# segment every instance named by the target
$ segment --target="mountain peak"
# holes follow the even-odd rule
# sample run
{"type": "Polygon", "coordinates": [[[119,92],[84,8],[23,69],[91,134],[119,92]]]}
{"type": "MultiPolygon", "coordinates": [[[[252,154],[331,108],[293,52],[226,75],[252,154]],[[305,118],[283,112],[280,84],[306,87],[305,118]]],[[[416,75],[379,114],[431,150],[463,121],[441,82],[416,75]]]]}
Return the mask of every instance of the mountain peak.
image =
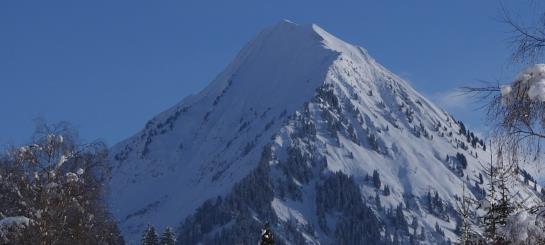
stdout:
{"type": "Polygon", "coordinates": [[[322,39],[318,33],[314,29],[314,24],[300,24],[293,22],[289,20],[284,19],[269,27],[264,29],[255,39],[268,39],[275,38],[278,40],[288,40],[292,42],[312,42],[321,41],[322,39]],[[278,39],[279,36],[283,37],[283,39],[278,39]]]}
{"type": "Polygon", "coordinates": [[[270,41],[280,42],[284,42],[284,45],[315,45],[319,46],[323,49],[331,51],[338,54],[343,54],[357,62],[363,61],[368,62],[372,59],[364,48],[359,47],[346,42],[338,38],[325,30],[317,24],[299,24],[289,20],[283,19],[274,25],[264,30],[256,39],[270,39],[270,41]]]}
{"type": "Polygon", "coordinates": [[[288,19],[283,19],[278,22],[277,22],[275,26],[287,26],[296,27],[300,26],[300,25],[288,19]]]}
{"type": "MultiPolygon", "coordinates": [[[[199,210],[218,214],[215,209],[246,215],[256,211],[259,218],[278,217],[278,223],[272,224],[277,228],[295,216],[297,224],[317,227],[306,239],[315,244],[336,238],[327,235],[327,216],[322,208],[317,218],[316,204],[324,205],[314,197],[321,190],[314,183],[326,183],[331,173],[342,173],[353,177],[353,195],[374,196],[377,189],[362,181],[367,175],[378,169],[383,183],[392,189],[392,194],[381,201],[386,205],[393,206],[404,201],[404,192],[419,198],[433,186],[435,191],[447,200],[452,199],[448,194],[458,192],[460,177],[449,169],[449,157],[463,151],[468,155],[469,169],[477,173],[478,155],[485,156],[479,145],[469,149],[458,143],[467,140],[458,134],[458,125],[445,113],[439,110],[403,81],[376,62],[361,48],[343,41],[314,24],[300,25],[285,19],[262,31],[243,48],[231,64],[205,89],[152,119],[141,132],[113,147],[115,166],[109,186],[113,194],[108,203],[130,242],[136,242],[142,230],[150,223],[157,227],[176,226],[199,210]],[[218,203],[210,205],[210,200],[220,196],[236,202],[234,206],[218,203]],[[439,174],[448,178],[436,179],[428,177],[439,174]],[[269,192],[259,188],[272,188],[269,192]],[[259,207],[249,206],[259,202],[259,207]],[[205,208],[198,208],[206,202],[205,208]]],[[[244,217],[244,224],[229,221],[232,217],[216,224],[217,219],[204,221],[227,232],[235,232],[238,228],[231,229],[229,224],[240,226],[256,220],[252,217],[244,217]]],[[[185,240],[193,245],[214,234],[209,230],[203,230],[203,236],[185,240]]],[[[431,218],[424,226],[433,227],[437,221],[431,218]]],[[[188,218],[188,228],[195,227],[188,218]]],[[[296,234],[307,234],[302,229],[296,234]]]]}

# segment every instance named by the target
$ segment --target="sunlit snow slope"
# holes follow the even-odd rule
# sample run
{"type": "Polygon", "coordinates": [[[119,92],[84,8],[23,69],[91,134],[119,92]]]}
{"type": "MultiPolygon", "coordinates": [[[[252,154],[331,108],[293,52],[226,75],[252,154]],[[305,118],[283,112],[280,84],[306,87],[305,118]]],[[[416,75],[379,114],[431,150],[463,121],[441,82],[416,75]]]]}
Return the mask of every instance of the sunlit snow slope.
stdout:
{"type": "MultiPolygon", "coordinates": [[[[489,156],[482,143],[448,114],[425,99],[407,83],[376,62],[365,50],[342,41],[315,25],[300,25],[287,21],[281,22],[264,30],[245,46],[230,65],[200,93],[186,98],[176,105],[150,120],[142,131],[113,147],[113,175],[109,184],[111,191],[108,203],[129,243],[137,242],[143,229],[150,223],[160,229],[170,225],[178,230],[180,244],[255,244],[259,238],[259,228],[266,222],[270,222],[280,244],[328,244],[387,243],[391,240],[408,241],[415,238],[425,243],[439,243],[457,238],[454,233],[456,215],[453,209],[455,197],[461,195],[464,184],[471,196],[480,194],[475,187],[481,167],[479,162],[486,163],[489,156]],[[427,192],[439,197],[441,205],[429,206],[427,192]],[[469,162],[464,170],[456,154],[462,154],[469,162]],[[372,175],[375,170],[380,176],[380,188],[375,185],[372,175]],[[446,235],[441,236],[434,228],[437,223],[446,235]],[[359,231],[358,224],[369,233],[359,231]],[[390,192],[388,196],[384,189],[387,185],[390,192]]],[[[530,189],[515,187],[521,190],[519,195],[538,198],[530,189]]]]}

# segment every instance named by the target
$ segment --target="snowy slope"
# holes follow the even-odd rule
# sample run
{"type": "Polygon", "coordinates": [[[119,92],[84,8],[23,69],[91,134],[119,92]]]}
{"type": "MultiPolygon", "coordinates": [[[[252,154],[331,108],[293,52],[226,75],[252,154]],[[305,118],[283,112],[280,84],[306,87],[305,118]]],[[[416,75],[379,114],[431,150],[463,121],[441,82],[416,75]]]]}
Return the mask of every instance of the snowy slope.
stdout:
{"type": "MultiPolygon", "coordinates": [[[[486,162],[489,156],[481,143],[471,145],[455,120],[419,94],[407,83],[376,62],[365,50],[342,41],[315,25],[300,25],[287,21],[282,21],[260,33],[244,47],[232,63],[203,91],[187,98],[149,121],[141,132],[113,147],[113,176],[109,184],[111,191],[109,203],[129,243],[137,241],[146,225],[151,223],[161,230],[166,226],[178,227],[182,244],[232,242],[248,243],[259,237],[258,227],[267,222],[271,223],[280,243],[297,244],[304,242],[318,244],[368,242],[396,233],[397,239],[407,239],[414,231],[413,226],[404,233],[390,211],[402,204],[398,212],[411,225],[414,218],[418,233],[424,230],[427,243],[438,243],[443,239],[455,239],[453,207],[456,195],[461,195],[463,184],[471,191],[481,169],[479,162],[486,162]],[[437,193],[445,207],[443,212],[435,212],[426,207],[426,195],[437,193]],[[375,228],[377,237],[345,231],[342,227],[356,227],[355,223],[375,228]],[[458,167],[457,152],[467,157],[468,167],[464,170],[458,167]],[[381,187],[377,189],[369,179],[375,169],[380,176],[381,187]],[[436,222],[445,232],[445,238],[435,233],[436,222]],[[384,186],[389,186],[391,194],[384,195],[384,186]],[[378,196],[381,206],[375,204],[378,196]]],[[[521,190],[520,194],[538,198],[533,192],[523,187],[513,187],[521,190]]]]}

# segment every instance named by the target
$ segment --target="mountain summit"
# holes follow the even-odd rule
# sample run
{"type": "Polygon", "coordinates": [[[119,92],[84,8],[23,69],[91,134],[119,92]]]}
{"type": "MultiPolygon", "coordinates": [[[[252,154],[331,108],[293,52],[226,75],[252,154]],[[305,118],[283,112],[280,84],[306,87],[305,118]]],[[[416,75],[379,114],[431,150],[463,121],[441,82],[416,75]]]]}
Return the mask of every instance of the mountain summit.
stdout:
{"type": "MultiPolygon", "coordinates": [[[[456,238],[455,228],[459,218],[454,209],[456,196],[461,195],[463,185],[474,198],[483,194],[478,184],[482,164],[488,159],[484,143],[454,118],[428,101],[400,78],[376,62],[364,49],[344,42],[315,25],[300,25],[287,21],[282,21],[261,32],[241,50],[234,60],[200,93],[190,96],[150,120],[143,130],[113,147],[110,206],[130,244],[136,241],[149,223],[161,229],[167,226],[177,227],[179,244],[255,244],[260,238],[260,227],[269,222],[279,244],[383,244],[414,239],[430,244],[445,243],[456,238]]],[[[520,193],[532,199],[537,197],[531,190],[521,189],[520,193]]]]}

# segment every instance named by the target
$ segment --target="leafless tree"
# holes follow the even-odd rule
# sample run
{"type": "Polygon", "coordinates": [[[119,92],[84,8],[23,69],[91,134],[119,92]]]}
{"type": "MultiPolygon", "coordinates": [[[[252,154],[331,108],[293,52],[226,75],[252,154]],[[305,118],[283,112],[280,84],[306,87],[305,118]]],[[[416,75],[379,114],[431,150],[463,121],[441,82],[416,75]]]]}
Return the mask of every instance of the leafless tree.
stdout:
{"type": "Polygon", "coordinates": [[[43,124],[38,127],[31,143],[17,148],[11,148],[0,159],[0,216],[0,220],[9,217],[23,217],[29,220],[26,226],[4,232],[0,238],[0,243],[22,244],[122,244],[124,240],[120,236],[115,223],[107,211],[103,199],[104,189],[103,184],[107,174],[107,149],[103,143],[98,142],[90,144],[79,145],[75,131],[67,123],[61,123],[53,126],[43,124]]]}
{"type": "MultiPolygon", "coordinates": [[[[487,119],[493,125],[492,136],[500,141],[505,154],[511,157],[513,161],[529,155],[535,159],[542,156],[542,145],[545,138],[545,102],[530,99],[528,95],[529,85],[521,80],[506,81],[510,86],[511,91],[508,98],[501,95],[502,85],[498,83],[481,86],[469,86],[461,88],[462,92],[472,95],[483,103],[483,107],[487,114],[487,119]]],[[[501,19],[511,31],[514,50],[512,54],[513,61],[532,64],[542,58],[545,47],[545,9],[545,5],[538,2],[529,1],[529,5],[536,9],[541,9],[536,15],[537,21],[527,24],[532,17],[518,18],[502,5],[501,12],[501,19]]]]}
{"type": "Polygon", "coordinates": [[[501,8],[501,21],[505,23],[510,29],[512,36],[511,41],[514,48],[512,55],[514,61],[525,63],[534,63],[542,59],[545,46],[545,5],[539,1],[527,1],[528,7],[529,7],[522,17],[517,18],[513,12],[508,10],[502,3],[501,8]]]}
{"type": "MultiPolygon", "coordinates": [[[[535,215],[537,210],[542,210],[542,205],[528,209],[528,204],[524,204],[525,200],[515,201],[507,185],[510,179],[516,180],[516,174],[519,169],[517,165],[529,157],[533,160],[543,159],[543,145],[545,138],[545,103],[541,100],[531,99],[530,94],[530,81],[524,77],[537,75],[533,69],[514,80],[490,85],[471,87],[463,87],[462,91],[472,95],[483,103],[483,107],[487,113],[487,120],[492,126],[491,136],[496,142],[497,162],[494,166],[491,159],[490,166],[482,166],[490,180],[487,198],[490,203],[486,206],[485,234],[490,241],[502,241],[514,244],[542,244],[544,240],[541,234],[544,222],[544,216],[540,214],[535,215]],[[533,220],[523,217],[534,217],[533,220]],[[526,234],[526,238],[519,235],[526,234]]],[[[545,3],[538,1],[528,1],[523,3],[527,4],[531,10],[525,11],[522,18],[502,5],[501,12],[501,19],[511,31],[513,48],[512,59],[513,63],[521,63],[525,65],[535,64],[542,60],[545,49],[545,3]]]]}

